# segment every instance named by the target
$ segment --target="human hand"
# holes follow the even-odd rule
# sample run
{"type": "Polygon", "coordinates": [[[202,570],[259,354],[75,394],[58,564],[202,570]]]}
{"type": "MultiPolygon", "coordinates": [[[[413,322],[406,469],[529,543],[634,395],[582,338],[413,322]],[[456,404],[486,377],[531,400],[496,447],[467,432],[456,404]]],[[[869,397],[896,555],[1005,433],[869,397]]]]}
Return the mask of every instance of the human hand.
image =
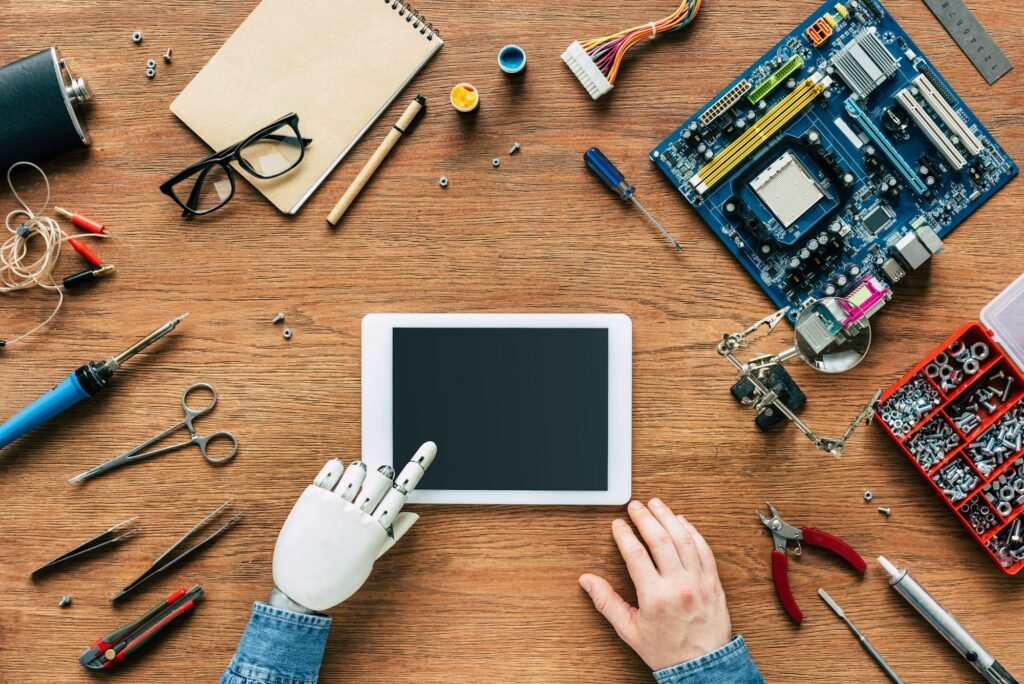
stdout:
{"type": "Polygon", "coordinates": [[[615,629],[620,638],[628,645],[655,671],[694,659],[723,647],[732,639],[731,623],[714,556],[706,541],[684,517],[675,515],[660,499],[654,498],[647,507],[636,501],[631,502],[628,511],[646,545],[642,544],[625,521],[617,519],[613,522],[612,533],[636,589],[639,608],[629,605],[603,578],[593,574],[584,574],[578,579],[599,611],[615,629]]]}
{"type": "Polygon", "coordinates": [[[326,610],[344,601],[359,589],[370,575],[375,561],[393,546],[418,520],[418,515],[399,511],[435,457],[438,447],[432,442],[425,442],[397,477],[390,468],[367,471],[366,466],[357,460],[344,470],[339,459],[328,462],[299,498],[281,529],[273,556],[274,591],[269,602],[277,607],[308,612],[326,610]]]}

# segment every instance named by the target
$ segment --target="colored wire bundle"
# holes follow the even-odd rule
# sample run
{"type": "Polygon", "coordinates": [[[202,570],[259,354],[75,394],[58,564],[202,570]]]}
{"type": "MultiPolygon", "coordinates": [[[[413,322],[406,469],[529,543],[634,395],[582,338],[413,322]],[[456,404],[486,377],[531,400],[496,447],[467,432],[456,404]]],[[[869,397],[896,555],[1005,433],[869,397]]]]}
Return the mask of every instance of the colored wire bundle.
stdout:
{"type": "Polygon", "coordinates": [[[41,168],[30,162],[17,162],[8,169],[7,182],[20,207],[8,213],[5,219],[6,228],[13,235],[0,245],[0,293],[8,293],[37,286],[58,293],[58,302],[51,314],[41,323],[29,331],[5,343],[9,344],[24,339],[49,323],[60,309],[64,301],[63,286],[55,281],[53,273],[59,260],[62,245],[66,240],[82,237],[108,237],[91,233],[67,235],[56,220],[43,214],[50,202],[50,186],[48,178],[41,168]],[[33,212],[18,193],[12,180],[12,173],[18,166],[25,166],[35,169],[42,176],[46,189],[46,198],[38,212],[33,212]],[[32,259],[29,255],[30,242],[34,240],[41,243],[42,250],[32,249],[39,255],[32,259]]]}
{"type": "Polygon", "coordinates": [[[659,21],[641,25],[607,36],[579,42],[581,45],[610,83],[614,84],[621,63],[627,51],[637,43],[646,38],[654,39],[659,34],[679,31],[688,25],[696,16],[700,8],[702,0],[684,0],[678,9],[671,15],[659,21]]]}

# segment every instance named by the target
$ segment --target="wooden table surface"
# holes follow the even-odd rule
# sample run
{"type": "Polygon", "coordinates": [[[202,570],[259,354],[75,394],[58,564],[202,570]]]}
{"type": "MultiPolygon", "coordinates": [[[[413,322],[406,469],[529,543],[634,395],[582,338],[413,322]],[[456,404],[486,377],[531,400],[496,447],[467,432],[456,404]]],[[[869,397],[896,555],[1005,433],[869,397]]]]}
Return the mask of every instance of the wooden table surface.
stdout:
{"type": "MultiPolygon", "coordinates": [[[[634,324],[634,493],[639,499],[658,495],[693,519],[717,552],[734,622],[769,681],[881,682],[884,678],[814,592],[825,585],[908,682],[975,681],[975,674],[890,590],[873,561],[863,581],[821,552],[792,564],[793,588],[808,617],[799,630],[788,622],[773,592],[769,564],[770,540],[753,513],[767,498],[793,522],[823,526],[848,540],[868,558],[882,554],[905,563],[1011,671],[1024,674],[1020,582],[1002,576],[876,425],[860,430],[841,461],[821,454],[792,427],[764,436],[727,393],[734,373],[713,351],[717,339],[773,311],[773,306],[645,157],[654,145],[818,6],[814,0],[708,0],[691,30],[634,50],[613,94],[591,103],[558,57],[568,43],[666,14],[672,3],[424,0],[418,8],[443,30],[446,46],[296,218],[283,217],[244,183],[228,209],[186,224],[157,188],[164,178],[205,154],[205,147],[169,113],[168,105],[255,5],[257,0],[143,3],[56,0],[2,5],[0,63],[58,43],[95,93],[87,115],[92,147],[47,163],[55,202],[106,221],[114,238],[95,247],[118,272],[86,294],[72,296],[46,331],[0,354],[0,415],[10,415],[85,360],[104,358],[179,313],[192,312],[176,334],[126,367],[112,389],[1,453],[0,682],[89,681],[76,659],[86,645],[178,587],[202,582],[208,594],[189,621],[120,674],[123,681],[214,681],[231,657],[254,601],[267,598],[276,532],[294,501],[326,459],[360,455],[360,319],[369,312],[612,312],[629,314],[634,324]],[[179,392],[197,380],[216,384],[222,400],[205,426],[237,432],[243,446],[233,464],[217,469],[184,452],[75,487],[64,480],[177,421],[179,392]],[[246,518],[217,544],[114,608],[107,599],[196,521],[229,497],[246,518]],[[414,90],[425,94],[432,108],[417,131],[400,145],[337,231],[322,220],[414,90]],[[620,205],[584,171],[580,154],[599,144],[637,184],[647,205],[687,246],[676,256],[635,210],[620,205]],[[136,514],[143,532],[125,546],[34,582],[29,570],[97,531],[136,514]],[[463,119],[446,104],[447,90],[466,79],[483,91],[479,116],[463,119]],[[497,49],[513,41],[530,55],[526,75],[508,80],[495,65],[497,49]],[[282,310],[295,337],[287,343],[269,319],[282,310]],[[154,81],[143,76],[146,58],[160,61],[154,81]],[[74,597],[71,609],[56,607],[62,593],[74,597]],[[129,41],[134,29],[146,34],[141,48],[129,41]],[[172,65],[158,58],[168,46],[175,50],[172,65]]],[[[591,606],[575,581],[582,570],[600,572],[628,594],[626,577],[609,531],[621,508],[421,507],[422,521],[381,563],[360,593],[337,609],[322,674],[324,682],[646,682],[651,675],[591,606]]],[[[832,379],[792,367],[810,397],[807,421],[837,434],[875,388],[889,385],[1024,271],[1018,227],[1024,188],[1017,180],[964,224],[929,269],[908,279],[876,324],[874,350],[856,372],[832,379]]],[[[1024,159],[1023,68],[989,88],[920,0],[892,0],[888,7],[1015,159],[1024,159]]],[[[1024,66],[1024,4],[971,2],[1013,61],[1024,66]]],[[[49,313],[53,298],[34,292],[0,299],[0,336],[9,338],[49,313]]],[[[779,351],[789,342],[781,334],[764,348],[779,351]]],[[[80,268],[72,253],[59,271],[80,268]]],[[[3,188],[4,213],[15,204],[3,188]]]]}

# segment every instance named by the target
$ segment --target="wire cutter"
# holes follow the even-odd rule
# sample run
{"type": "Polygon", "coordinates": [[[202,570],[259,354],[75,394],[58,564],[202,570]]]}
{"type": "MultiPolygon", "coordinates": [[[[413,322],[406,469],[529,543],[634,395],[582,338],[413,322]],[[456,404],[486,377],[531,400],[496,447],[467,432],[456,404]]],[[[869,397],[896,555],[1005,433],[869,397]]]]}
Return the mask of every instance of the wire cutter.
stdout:
{"type": "Polygon", "coordinates": [[[783,520],[775,507],[767,503],[771,517],[766,517],[758,509],[757,513],[763,525],[771,532],[773,540],[772,563],[773,579],[777,595],[787,613],[795,623],[800,624],[803,619],[803,614],[793,596],[788,577],[788,545],[791,540],[796,543],[795,555],[800,556],[802,552],[801,542],[826,549],[836,554],[862,575],[866,572],[866,562],[849,544],[830,534],[810,527],[796,528],[783,520]]]}
{"type": "Polygon", "coordinates": [[[94,642],[80,655],[79,662],[88,669],[98,671],[109,668],[121,662],[138,648],[146,643],[179,617],[190,611],[203,593],[202,585],[197,585],[188,590],[179,589],[135,621],[110,633],[94,642]]]}

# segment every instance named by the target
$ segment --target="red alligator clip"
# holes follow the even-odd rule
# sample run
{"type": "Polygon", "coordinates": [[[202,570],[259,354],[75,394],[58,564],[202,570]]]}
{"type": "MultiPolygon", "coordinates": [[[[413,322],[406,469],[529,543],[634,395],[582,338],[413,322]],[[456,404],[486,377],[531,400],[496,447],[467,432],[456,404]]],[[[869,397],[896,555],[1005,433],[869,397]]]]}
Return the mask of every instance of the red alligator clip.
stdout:
{"type": "Polygon", "coordinates": [[[762,523],[772,534],[774,546],[772,553],[772,562],[773,578],[777,594],[784,608],[794,622],[800,624],[803,619],[803,614],[793,596],[788,577],[788,542],[792,541],[796,542],[795,555],[800,555],[802,551],[801,542],[826,549],[838,555],[860,574],[864,574],[866,570],[866,562],[850,545],[838,538],[823,531],[808,527],[800,528],[793,527],[784,521],[773,505],[767,503],[772,517],[769,518],[757,511],[762,523]]]}

